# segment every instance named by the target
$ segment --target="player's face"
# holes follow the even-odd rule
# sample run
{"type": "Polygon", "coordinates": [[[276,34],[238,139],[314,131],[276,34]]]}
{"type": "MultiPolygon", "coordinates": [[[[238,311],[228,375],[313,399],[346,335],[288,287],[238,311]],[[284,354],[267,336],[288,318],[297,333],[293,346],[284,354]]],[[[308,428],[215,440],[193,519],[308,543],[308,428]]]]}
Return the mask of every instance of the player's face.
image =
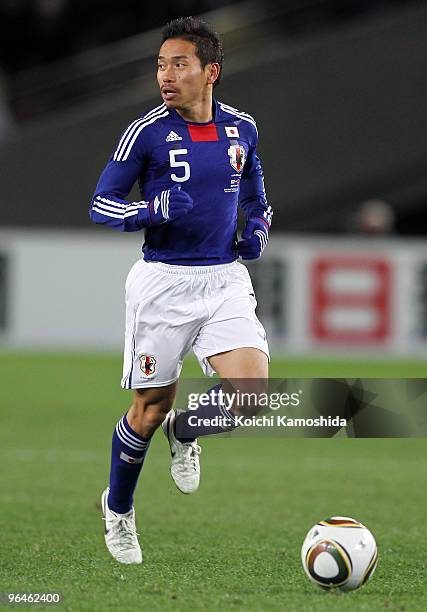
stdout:
{"type": "Polygon", "coordinates": [[[188,41],[180,39],[169,39],[164,42],[159,51],[157,77],[162,97],[168,107],[187,109],[195,103],[204,98],[207,94],[211,79],[210,64],[203,69],[199,59],[196,55],[196,48],[194,44],[188,41]]]}

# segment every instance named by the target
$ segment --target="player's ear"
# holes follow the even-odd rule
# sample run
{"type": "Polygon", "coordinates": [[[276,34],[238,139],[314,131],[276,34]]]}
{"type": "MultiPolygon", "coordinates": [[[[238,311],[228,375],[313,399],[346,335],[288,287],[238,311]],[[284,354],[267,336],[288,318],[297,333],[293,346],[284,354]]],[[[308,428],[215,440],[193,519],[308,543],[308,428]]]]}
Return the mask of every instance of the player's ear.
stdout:
{"type": "Polygon", "coordinates": [[[206,65],[207,71],[207,83],[213,85],[218,78],[219,77],[220,67],[218,63],[214,63],[206,65]]]}

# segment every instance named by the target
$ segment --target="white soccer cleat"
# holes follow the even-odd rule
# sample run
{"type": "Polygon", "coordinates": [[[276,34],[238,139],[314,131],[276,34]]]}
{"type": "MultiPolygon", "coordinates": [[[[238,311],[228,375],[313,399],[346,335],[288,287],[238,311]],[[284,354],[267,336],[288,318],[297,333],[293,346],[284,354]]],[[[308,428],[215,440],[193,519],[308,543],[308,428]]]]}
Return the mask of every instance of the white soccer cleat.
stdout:
{"type": "Polygon", "coordinates": [[[108,549],[111,554],[118,562],[126,564],[138,564],[142,563],[142,555],[137,536],[135,521],[135,512],[133,507],[128,513],[122,514],[115,513],[108,506],[108,500],[109,488],[107,487],[102,494],[101,501],[105,524],[105,541],[108,549]]]}
{"type": "Polygon", "coordinates": [[[198,489],[200,481],[200,466],[199,457],[201,449],[196,440],[193,442],[182,443],[175,437],[174,428],[176,416],[182,412],[181,410],[171,410],[163,422],[162,425],[163,430],[169,442],[171,455],[171,467],[170,469],[171,475],[178,489],[185,494],[193,493],[198,489]]]}

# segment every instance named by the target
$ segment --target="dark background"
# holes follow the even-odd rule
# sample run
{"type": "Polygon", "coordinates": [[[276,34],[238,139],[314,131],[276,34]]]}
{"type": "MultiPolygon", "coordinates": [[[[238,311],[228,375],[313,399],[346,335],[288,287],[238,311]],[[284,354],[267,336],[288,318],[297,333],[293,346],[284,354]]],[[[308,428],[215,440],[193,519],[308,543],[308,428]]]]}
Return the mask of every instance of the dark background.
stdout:
{"type": "Polygon", "coordinates": [[[0,0],[0,43],[3,90],[0,127],[2,226],[38,226],[89,227],[88,208],[97,179],[121,132],[129,122],[160,103],[155,81],[155,60],[160,38],[159,28],[170,17],[220,9],[205,16],[223,34],[225,53],[223,80],[214,95],[256,117],[260,133],[259,151],[264,165],[268,195],[275,210],[274,228],[281,231],[346,233],[363,231],[356,215],[365,200],[382,199],[390,209],[394,221],[385,231],[405,235],[424,235],[427,231],[426,201],[427,197],[427,3],[418,1],[302,2],[176,2],[150,6],[137,1],[0,0]]]}

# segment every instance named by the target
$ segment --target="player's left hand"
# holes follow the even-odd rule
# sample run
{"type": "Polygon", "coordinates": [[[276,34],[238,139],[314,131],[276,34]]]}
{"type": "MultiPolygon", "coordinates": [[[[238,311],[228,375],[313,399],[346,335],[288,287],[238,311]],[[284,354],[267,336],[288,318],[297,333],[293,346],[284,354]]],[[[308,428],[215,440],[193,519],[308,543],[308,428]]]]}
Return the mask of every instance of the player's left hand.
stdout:
{"type": "Polygon", "coordinates": [[[256,259],[260,256],[267,244],[268,240],[268,224],[260,218],[254,217],[249,219],[243,232],[242,233],[242,240],[239,241],[237,245],[238,255],[245,260],[251,260],[256,259]]]}

